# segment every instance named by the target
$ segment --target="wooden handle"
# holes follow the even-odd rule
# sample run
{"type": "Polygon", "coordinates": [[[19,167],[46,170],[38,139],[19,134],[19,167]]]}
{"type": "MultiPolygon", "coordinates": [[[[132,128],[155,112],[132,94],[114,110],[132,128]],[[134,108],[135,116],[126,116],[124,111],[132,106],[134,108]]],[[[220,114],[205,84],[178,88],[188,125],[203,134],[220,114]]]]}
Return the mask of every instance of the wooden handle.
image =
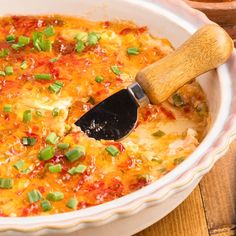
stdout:
{"type": "Polygon", "coordinates": [[[199,30],[187,41],[179,48],[175,51],[162,59],[146,67],[137,74],[136,80],[144,90],[153,104],[157,104],[165,100],[179,88],[196,77],[212,69],[217,67],[227,61],[230,56],[233,49],[233,44],[232,40],[226,32],[219,26],[214,24],[210,24],[203,27],[199,30]]]}

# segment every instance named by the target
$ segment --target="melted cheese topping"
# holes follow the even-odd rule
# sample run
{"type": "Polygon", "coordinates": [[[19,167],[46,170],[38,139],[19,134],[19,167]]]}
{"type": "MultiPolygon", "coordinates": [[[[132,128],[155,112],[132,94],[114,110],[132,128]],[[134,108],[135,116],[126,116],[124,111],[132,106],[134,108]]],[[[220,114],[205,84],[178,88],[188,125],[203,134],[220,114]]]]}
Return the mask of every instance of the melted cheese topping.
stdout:
{"type": "Polygon", "coordinates": [[[131,134],[120,142],[108,141],[97,141],[86,136],[74,123],[81,116],[99,102],[133,82],[136,74],[139,70],[163,57],[174,50],[168,40],[151,36],[148,32],[146,27],[138,27],[134,24],[126,21],[106,22],[94,22],[82,19],[68,18],[62,16],[36,17],[14,16],[0,19],[0,143],[0,216],[24,216],[54,214],[83,208],[103,203],[118,198],[136,190],[156,180],[173,169],[193,152],[203,137],[207,124],[208,115],[205,97],[199,85],[195,82],[185,85],[165,103],[158,105],[150,105],[139,109],[138,124],[131,134]],[[41,151],[49,147],[53,150],[53,154],[45,160],[39,159],[41,151]],[[54,92],[48,88],[56,83],[60,82],[59,91],[54,92]],[[55,200],[48,193],[60,192],[61,197],[55,200]],[[74,161],[67,157],[72,149],[76,152],[74,161]],[[64,143],[67,147],[64,151],[59,148],[58,143],[64,143]],[[59,168],[55,173],[49,168],[55,164],[59,168]],[[53,142],[47,140],[51,133],[56,136],[53,142]],[[126,51],[130,48],[134,48],[136,54],[130,54],[126,51]],[[117,66],[120,72],[115,74],[111,66],[117,66]],[[25,120],[24,116],[25,112],[30,113],[30,118],[25,120]],[[24,138],[34,142],[30,145],[24,142],[24,138]],[[46,74],[43,79],[37,78],[38,74],[46,74]],[[22,41],[22,36],[29,38],[29,42],[22,41]],[[36,32],[40,32],[37,37],[33,36],[36,32]],[[95,78],[100,75],[100,80],[95,78]],[[9,71],[9,65],[13,71],[9,71]],[[44,206],[49,203],[49,207],[44,206]]]}

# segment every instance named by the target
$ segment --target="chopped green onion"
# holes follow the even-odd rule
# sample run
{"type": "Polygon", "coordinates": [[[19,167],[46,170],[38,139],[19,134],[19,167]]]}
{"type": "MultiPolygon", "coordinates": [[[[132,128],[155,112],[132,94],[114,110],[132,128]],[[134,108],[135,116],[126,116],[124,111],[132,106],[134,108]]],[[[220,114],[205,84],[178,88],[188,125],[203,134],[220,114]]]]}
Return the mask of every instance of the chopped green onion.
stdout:
{"type": "Polygon", "coordinates": [[[29,192],[28,193],[28,199],[30,203],[33,203],[39,201],[42,197],[41,193],[37,190],[33,190],[29,192]]]}
{"type": "Polygon", "coordinates": [[[25,163],[24,160],[20,160],[18,161],[12,166],[18,170],[21,170],[23,167],[25,163]]]}
{"type": "Polygon", "coordinates": [[[0,76],[4,76],[5,78],[6,75],[4,71],[0,71],[0,76]]]}
{"type": "Polygon", "coordinates": [[[20,172],[23,174],[28,174],[32,172],[33,170],[33,166],[29,166],[31,167],[25,169],[20,172]]]}
{"type": "Polygon", "coordinates": [[[14,67],[8,66],[5,68],[5,71],[6,75],[12,75],[14,71],[13,68],[14,67]]]}
{"type": "Polygon", "coordinates": [[[35,77],[36,79],[43,80],[51,80],[52,79],[52,75],[50,74],[36,74],[35,77]]]}
{"type": "Polygon", "coordinates": [[[85,42],[87,38],[87,35],[89,35],[85,32],[79,32],[75,37],[75,38],[77,41],[81,41],[85,42]]]}
{"type": "Polygon", "coordinates": [[[28,45],[30,41],[30,38],[25,36],[19,36],[18,40],[18,44],[24,46],[28,45]]]}
{"type": "Polygon", "coordinates": [[[159,164],[163,163],[163,160],[157,157],[153,157],[151,160],[151,161],[156,162],[159,164]]]}
{"type": "Polygon", "coordinates": [[[12,45],[12,48],[16,50],[17,50],[29,44],[30,40],[30,38],[25,36],[19,36],[18,41],[18,43],[12,45]]]}
{"type": "Polygon", "coordinates": [[[73,162],[77,160],[83,156],[85,155],[85,148],[83,146],[79,146],[69,151],[65,154],[66,158],[71,162],[73,162]]]}
{"type": "Polygon", "coordinates": [[[93,106],[95,103],[95,99],[92,97],[91,96],[87,102],[88,103],[92,104],[93,106]]]}
{"type": "Polygon", "coordinates": [[[130,48],[128,48],[127,51],[128,54],[131,55],[138,55],[140,52],[138,48],[134,47],[130,48]]]}
{"type": "Polygon", "coordinates": [[[100,34],[94,32],[90,32],[89,34],[88,32],[88,38],[87,42],[89,46],[93,46],[96,45],[101,38],[100,34]]]}
{"type": "Polygon", "coordinates": [[[113,145],[109,145],[111,146],[106,147],[106,149],[105,149],[111,156],[115,157],[119,154],[119,150],[113,145]]]}
{"type": "Polygon", "coordinates": [[[9,35],[7,36],[6,37],[6,41],[9,43],[11,43],[15,42],[16,38],[16,36],[14,35],[9,35]]]}
{"type": "Polygon", "coordinates": [[[51,36],[55,35],[55,30],[53,26],[48,26],[44,31],[44,32],[47,37],[51,37],[51,36]]]}
{"type": "Polygon", "coordinates": [[[173,102],[173,104],[177,107],[181,107],[185,105],[185,103],[181,95],[177,93],[176,93],[172,96],[173,102]]]}
{"type": "Polygon", "coordinates": [[[53,158],[53,157],[55,153],[55,151],[53,147],[49,146],[47,147],[42,149],[39,154],[39,159],[43,161],[46,161],[52,158],[53,158]]]}
{"type": "Polygon", "coordinates": [[[44,212],[45,211],[46,213],[46,211],[50,211],[52,209],[52,205],[51,204],[48,200],[45,200],[41,202],[41,206],[44,212]]]}
{"type": "Polygon", "coordinates": [[[59,143],[57,146],[59,149],[64,150],[68,149],[70,145],[67,143],[59,143]]]}
{"type": "Polygon", "coordinates": [[[9,54],[9,50],[7,49],[2,49],[0,52],[0,58],[4,58],[5,57],[9,54]]]}
{"type": "Polygon", "coordinates": [[[24,61],[20,64],[22,65],[20,66],[22,70],[28,69],[27,68],[28,66],[26,61],[24,61]]]}
{"type": "Polygon", "coordinates": [[[39,51],[51,51],[52,47],[52,42],[50,40],[46,39],[43,38],[43,33],[41,32],[33,32],[32,37],[34,47],[39,51]]]}
{"type": "Polygon", "coordinates": [[[80,174],[84,173],[84,172],[87,168],[87,166],[83,165],[79,165],[76,167],[72,167],[72,168],[68,170],[68,173],[72,174],[70,175],[80,174]]]}
{"type": "Polygon", "coordinates": [[[12,105],[8,104],[5,104],[3,108],[3,110],[5,113],[9,113],[12,112],[12,105]]]}
{"type": "Polygon", "coordinates": [[[58,93],[59,93],[61,89],[64,85],[63,83],[59,81],[56,81],[48,87],[50,91],[51,91],[57,94],[58,93]]]}
{"type": "Polygon", "coordinates": [[[185,160],[185,157],[180,157],[175,159],[174,160],[174,164],[177,165],[181,163],[185,160]]]}
{"type": "Polygon", "coordinates": [[[22,144],[25,146],[34,146],[37,140],[35,139],[37,138],[31,137],[23,137],[22,140],[22,144]]]}
{"type": "Polygon", "coordinates": [[[43,52],[44,50],[46,53],[46,51],[50,52],[52,49],[52,42],[49,40],[45,40],[41,42],[41,46],[40,46],[43,52]]]}
{"type": "Polygon", "coordinates": [[[53,117],[57,117],[58,116],[60,111],[59,108],[54,108],[52,111],[52,115],[53,117]]]}
{"type": "Polygon", "coordinates": [[[98,83],[100,83],[104,81],[104,78],[103,77],[98,75],[98,76],[95,77],[95,81],[98,83]]]}
{"type": "Polygon", "coordinates": [[[1,188],[4,189],[11,189],[13,186],[13,179],[11,178],[0,178],[0,190],[1,188]]]}
{"type": "Polygon", "coordinates": [[[117,65],[113,65],[112,67],[111,65],[111,69],[114,74],[119,75],[122,73],[120,70],[117,65]]]}
{"type": "Polygon", "coordinates": [[[56,57],[49,60],[49,61],[53,63],[53,62],[57,62],[59,59],[59,57],[56,57]]]}
{"type": "Polygon", "coordinates": [[[18,50],[24,46],[25,45],[16,44],[12,44],[12,48],[15,50],[18,50]]]}
{"type": "Polygon", "coordinates": [[[79,40],[76,45],[75,49],[78,53],[82,52],[85,48],[85,45],[83,41],[79,40]]]}
{"type": "Polygon", "coordinates": [[[43,115],[41,111],[36,110],[35,113],[37,117],[41,118],[43,115]]]}
{"type": "Polygon", "coordinates": [[[59,201],[63,199],[64,198],[64,194],[61,192],[51,192],[49,193],[48,193],[46,197],[48,199],[46,200],[55,201],[59,201]]]}
{"type": "Polygon", "coordinates": [[[23,117],[23,122],[30,122],[32,119],[32,115],[31,110],[26,110],[25,112],[24,110],[23,117]]]}
{"type": "Polygon", "coordinates": [[[78,204],[78,200],[74,198],[70,198],[66,205],[68,208],[72,209],[76,209],[78,204]]]}
{"type": "Polygon", "coordinates": [[[62,167],[61,164],[58,164],[54,165],[49,166],[49,168],[48,168],[51,173],[58,173],[62,171],[62,167]]]}
{"type": "Polygon", "coordinates": [[[52,144],[56,144],[59,138],[58,137],[56,134],[57,133],[52,132],[47,136],[46,141],[47,143],[52,144]]]}
{"type": "Polygon", "coordinates": [[[201,116],[203,116],[207,114],[208,112],[208,108],[206,103],[202,103],[198,104],[195,108],[196,112],[201,116]]]}
{"type": "Polygon", "coordinates": [[[156,132],[152,134],[152,136],[159,137],[161,137],[165,135],[165,133],[163,131],[159,130],[157,131],[156,132]]]}

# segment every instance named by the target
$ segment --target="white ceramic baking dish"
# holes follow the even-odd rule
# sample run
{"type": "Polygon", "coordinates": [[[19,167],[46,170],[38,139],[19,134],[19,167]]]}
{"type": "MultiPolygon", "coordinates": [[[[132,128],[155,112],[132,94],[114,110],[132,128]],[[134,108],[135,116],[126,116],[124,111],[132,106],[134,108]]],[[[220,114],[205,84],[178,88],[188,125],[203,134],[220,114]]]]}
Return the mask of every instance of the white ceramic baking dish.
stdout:
{"type": "MultiPolygon", "coordinates": [[[[0,236],[55,235],[64,234],[86,236],[97,235],[101,236],[132,235],[162,218],[182,202],[191,192],[205,173],[209,171],[217,160],[226,152],[230,142],[236,134],[235,129],[236,110],[233,106],[236,98],[236,55],[234,54],[228,62],[217,69],[206,74],[198,79],[208,98],[212,120],[212,124],[206,137],[194,153],[185,161],[175,169],[156,182],[140,190],[119,199],[97,206],[73,212],[49,216],[9,218],[0,217],[0,236]]],[[[49,14],[56,13],[84,17],[95,20],[125,19],[134,21],[138,24],[148,26],[152,34],[168,38],[175,47],[179,45],[204,24],[211,23],[203,14],[190,8],[180,0],[157,0],[153,1],[133,0],[42,0],[38,1],[26,0],[0,0],[0,15],[17,14],[49,14]]]]}

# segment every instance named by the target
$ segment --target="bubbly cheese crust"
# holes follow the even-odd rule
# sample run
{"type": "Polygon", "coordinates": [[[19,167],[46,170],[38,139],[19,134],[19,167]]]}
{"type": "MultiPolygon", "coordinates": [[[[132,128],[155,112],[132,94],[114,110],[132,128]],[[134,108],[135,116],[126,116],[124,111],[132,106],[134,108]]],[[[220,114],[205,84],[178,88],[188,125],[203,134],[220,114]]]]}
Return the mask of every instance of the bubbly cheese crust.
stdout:
{"type": "Polygon", "coordinates": [[[173,169],[193,152],[203,137],[207,124],[208,114],[205,96],[199,85],[195,82],[185,85],[166,102],[159,105],[150,105],[139,109],[138,123],[134,131],[126,138],[119,142],[109,141],[97,141],[86,136],[74,123],[81,116],[99,102],[133,82],[136,74],[139,70],[163,57],[174,50],[168,40],[151,36],[146,27],[138,27],[133,23],[125,21],[103,22],[93,22],[88,20],[54,15],[37,17],[19,16],[5,17],[0,19],[0,208],[0,216],[30,216],[61,213],[100,204],[123,196],[153,182],[173,169]]]}

